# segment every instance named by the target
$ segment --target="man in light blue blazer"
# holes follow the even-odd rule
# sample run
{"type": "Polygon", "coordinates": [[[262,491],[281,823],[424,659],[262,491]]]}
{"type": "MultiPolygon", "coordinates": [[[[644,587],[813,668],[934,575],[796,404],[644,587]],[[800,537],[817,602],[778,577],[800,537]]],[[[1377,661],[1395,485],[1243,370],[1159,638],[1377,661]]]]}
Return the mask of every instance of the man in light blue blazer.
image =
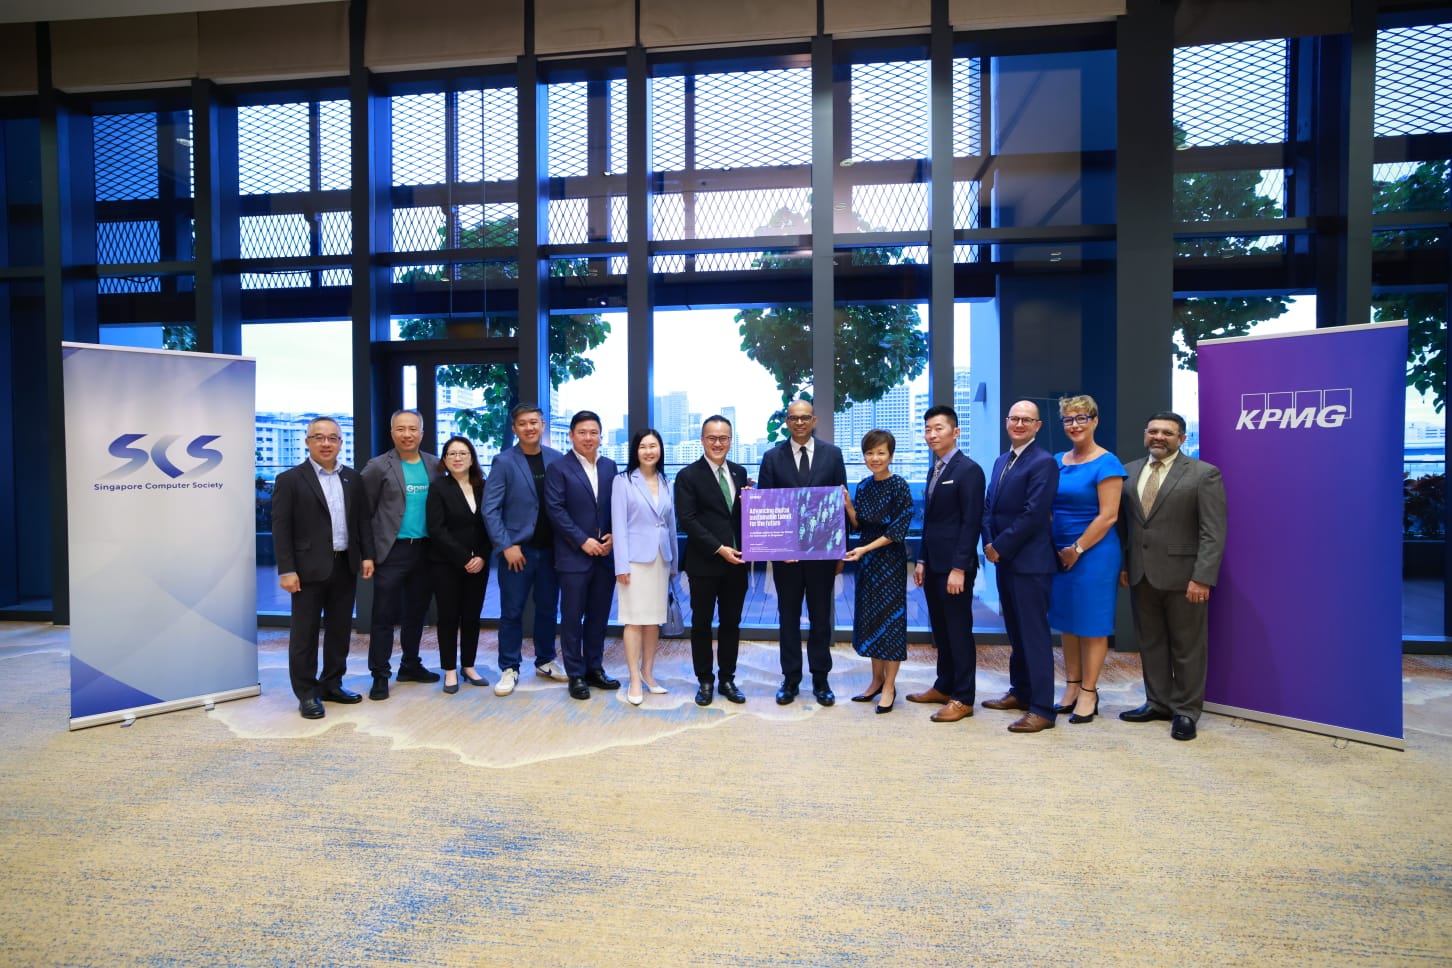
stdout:
{"type": "Polygon", "coordinates": [[[498,454],[492,462],[481,510],[491,541],[500,551],[498,574],[501,614],[498,641],[498,660],[501,676],[493,691],[499,696],[510,695],[517,685],[523,645],[523,616],[527,598],[533,593],[534,609],[533,638],[536,674],[543,678],[564,679],[563,671],[557,663],[555,642],[559,589],[554,562],[553,530],[544,511],[544,485],[546,469],[563,455],[542,443],[545,426],[543,410],[531,403],[521,403],[511,410],[512,429],[518,443],[498,454]]]}
{"type": "Polygon", "coordinates": [[[561,594],[560,645],[572,699],[589,700],[591,686],[608,690],[619,689],[620,683],[606,674],[603,668],[604,635],[615,585],[611,515],[611,490],[618,471],[616,463],[599,455],[602,422],[593,411],[580,411],[572,417],[570,429],[571,451],[545,469],[545,509],[554,530],[554,553],[561,594]]]}

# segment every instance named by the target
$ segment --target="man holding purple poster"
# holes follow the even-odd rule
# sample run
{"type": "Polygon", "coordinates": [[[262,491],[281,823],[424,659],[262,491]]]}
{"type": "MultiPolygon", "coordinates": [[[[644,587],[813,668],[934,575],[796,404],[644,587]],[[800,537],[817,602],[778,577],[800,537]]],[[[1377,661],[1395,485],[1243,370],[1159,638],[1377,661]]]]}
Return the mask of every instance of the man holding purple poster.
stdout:
{"type": "MultiPolygon", "coordinates": [[[[801,630],[802,605],[805,598],[810,626],[807,645],[808,667],[812,675],[814,696],[822,707],[836,703],[828,678],[833,663],[831,658],[833,585],[843,561],[839,560],[779,561],[772,563],[778,596],[780,659],[783,679],[775,700],[780,705],[790,704],[798,693],[803,673],[801,630]]],[[[841,489],[846,487],[845,463],[839,447],[813,437],[816,421],[812,402],[798,399],[788,406],[785,417],[791,437],[766,453],[761,462],[759,488],[829,487],[841,489]]],[[[845,527],[845,518],[836,530],[840,533],[845,527]]]]}
{"type": "Polygon", "coordinates": [[[1207,672],[1208,598],[1217,580],[1226,537],[1226,496],[1218,467],[1179,453],[1186,436],[1184,419],[1176,413],[1162,412],[1150,417],[1144,437],[1148,457],[1127,464],[1119,521],[1125,564],[1119,582],[1131,589],[1131,605],[1141,656],[1146,703],[1120,714],[1120,720],[1135,723],[1172,719],[1171,736],[1177,740],[1193,740],[1202,710],[1207,672]]]}

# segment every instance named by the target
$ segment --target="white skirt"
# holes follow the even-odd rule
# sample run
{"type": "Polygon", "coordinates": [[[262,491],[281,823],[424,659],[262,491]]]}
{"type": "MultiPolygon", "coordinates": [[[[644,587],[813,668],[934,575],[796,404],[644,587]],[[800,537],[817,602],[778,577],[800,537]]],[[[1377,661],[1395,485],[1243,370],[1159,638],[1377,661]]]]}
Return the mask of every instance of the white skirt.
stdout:
{"type": "Polygon", "coordinates": [[[630,584],[617,584],[618,600],[618,620],[621,625],[658,625],[666,622],[667,588],[670,571],[669,566],[658,552],[656,559],[649,563],[630,562],[630,584]]]}

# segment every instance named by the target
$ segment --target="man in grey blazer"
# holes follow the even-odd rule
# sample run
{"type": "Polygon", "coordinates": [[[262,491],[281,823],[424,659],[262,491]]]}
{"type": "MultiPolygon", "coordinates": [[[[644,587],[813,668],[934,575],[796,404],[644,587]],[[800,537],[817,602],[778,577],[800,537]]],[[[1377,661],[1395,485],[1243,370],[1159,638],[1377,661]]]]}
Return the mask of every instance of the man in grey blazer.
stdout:
{"type": "Polygon", "coordinates": [[[370,460],[361,473],[371,512],[375,565],[368,667],[373,677],[370,700],[387,700],[394,626],[399,624],[401,656],[397,677],[398,681],[437,682],[441,676],[423,666],[419,653],[423,622],[432,596],[425,505],[430,484],[438,474],[438,457],[420,451],[423,418],[416,410],[399,410],[389,421],[394,448],[370,460]]]}
{"type": "Polygon", "coordinates": [[[543,509],[544,481],[547,467],[562,457],[560,452],[542,443],[546,427],[542,410],[533,403],[520,403],[511,410],[511,425],[518,444],[503,451],[493,459],[481,509],[492,544],[500,551],[498,573],[501,613],[498,641],[498,660],[501,676],[493,691],[500,696],[512,694],[518,682],[523,646],[523,615],[527,599],[532,593],[534,605],[533,640],[535,671],[540,678],[565,680],[563,668],[555,662],[559,588],[553,553],[553,529],[543,509]]]}
{"type": "Polygon", "coordinates": [[[1133,723],[1172,720],[1171,736],[1177,740],[1194,740],[1203,703],[1207,657],[1207,602],[1218,577],[1226,536],[1226,499],[1220,472],[1215,466],[1179,453],[1187,434],[1183,417],[1168,411],[1151,416],[1144,437],[1148,457],[1129,463],[1118,523],[1126,561],[1119,581],[1130,588],[1136,634],[1140,645],[1146,702],[1138,708],[1120,713],[1120,719],[1133,723]]]}

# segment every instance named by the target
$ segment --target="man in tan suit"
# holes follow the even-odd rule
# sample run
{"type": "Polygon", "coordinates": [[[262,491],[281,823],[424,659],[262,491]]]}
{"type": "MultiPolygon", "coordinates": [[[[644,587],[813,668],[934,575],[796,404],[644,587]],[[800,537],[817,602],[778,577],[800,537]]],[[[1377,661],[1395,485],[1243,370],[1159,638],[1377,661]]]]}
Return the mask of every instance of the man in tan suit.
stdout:
{"type": "Polygon", "coordinates": [[[1140,644],[1146,703],[1119,715],[1122,720],[1135,723],[1172,719],[1171,736],[1178,740],[1194,740],[1203,703],[1207,657],[1207,602],[1218,577],[1226,536],[1226,499],[1220,472],[1215,466],[1179,453],[1186,436],[1184,419],[1176,413],[1162,412],[1150,417],[1144,439],[1148,457],[1129,463],[1118,524],[1126,561],[1120,583],[1129,587],[1136,634],[1140,644]]]}

